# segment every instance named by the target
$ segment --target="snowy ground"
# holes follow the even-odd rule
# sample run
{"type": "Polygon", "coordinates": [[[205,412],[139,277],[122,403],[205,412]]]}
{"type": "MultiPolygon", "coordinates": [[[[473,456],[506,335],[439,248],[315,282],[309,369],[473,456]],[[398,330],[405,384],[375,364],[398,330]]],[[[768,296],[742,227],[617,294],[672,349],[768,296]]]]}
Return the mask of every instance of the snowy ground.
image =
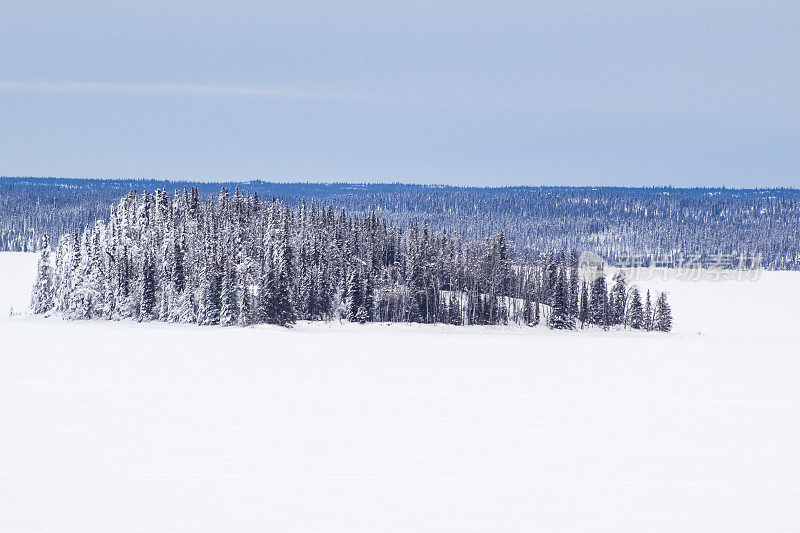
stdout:
{"type": "Polygon", "coordinates": [[[800,529],[800,314],[790,299],[800,293],[800,273],[765,273],[758,282],[700,282],[651,280],[641,285],[668,289],[677,324],[673,334],[602,333],[515,329],[300,324],[292,330],[264,327],[246,329],[123,323],[75,322],[6,316],[9,306],[25,307],[34,272],[35,256],[0,253],[0,513],[0,531],[148,531],[525,531],[582,530],[787,531],[800,529]]]}

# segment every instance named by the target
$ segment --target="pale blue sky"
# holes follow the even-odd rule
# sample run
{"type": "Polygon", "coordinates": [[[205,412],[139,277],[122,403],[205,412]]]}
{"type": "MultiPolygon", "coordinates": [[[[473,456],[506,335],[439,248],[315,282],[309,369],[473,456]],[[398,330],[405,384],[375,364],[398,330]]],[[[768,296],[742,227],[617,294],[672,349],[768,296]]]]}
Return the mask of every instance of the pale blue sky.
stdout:
{"type": "Polygon", "coordinates": [[[800,5],[796,2],[677,1],[571,2],[227,2],[93,1],[77,2],[2,2],[0,13],[0,175],[235,179],[395,181],[473,185],[655,185],[800,186],[800,5]]]}

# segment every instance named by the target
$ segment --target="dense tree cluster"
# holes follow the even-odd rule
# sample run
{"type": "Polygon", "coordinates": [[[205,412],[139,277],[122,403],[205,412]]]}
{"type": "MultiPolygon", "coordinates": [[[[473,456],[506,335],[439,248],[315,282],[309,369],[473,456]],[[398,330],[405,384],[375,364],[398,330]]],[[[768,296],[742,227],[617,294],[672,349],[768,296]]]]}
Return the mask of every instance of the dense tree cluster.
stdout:
{"type": "MultiPolygon", "coordinates": [[[[242,190],[266,198],[275,197],[297,210],[303,198],[314,198],[337,211],[344,209],[353,216],[373,214],[405,230],[424,221],[430,229],[472,240],[489,238],[503,231],[511,253],[523,253],[527,250],[576,250],[596,252],[613,265],[623,265],[632,260],[645,264],[675,264],[689,259],[700,265],[731,268],[754,266],[752,258],[758,254],[761,267],[772,269],[800,269],[800,191],[792,189],[717,189],[542,187],[473,188],[391,184],[366,185],[297,183],[286,184],[255,181],[241,184],[242,190]]],[[[107,222],[108,206],[131,189],[175,189],[175,183],[152,181],[0,178],[0,250],[36,250],[44,232],[54,238],[79,231],[99,218],[107,222]]],[[[196,184],[202,200],[217,195],[220,183],[196,184]]]]}
{"type": "Polygon", "coordinates": [[[111,204],[116,202],[127,190],[90,189],[88,184],[77,182],[71,186],[66,181],[0,178],[0,251],[38,251],[44,234],[49,235],[57,240],[63,234],[81,232],[87,224],[93,224],[95,220],[106,218],[111,204]]]}
{"type": "Polygon", "coordinates": [[[662,313],[653,322],[633,321],[629,303],[638,293],[627,288],[624,277],[618,275],[609,293],[601,270],[582,277],[577,253],[511,254],[503,232],[484,239],[468,239],[412,223],[406,231],[373,213],[352,215],[329,206],[303,202],[295,211],[277,199],[263,201],[255,194],[222,192],[203,201],[197,189],[178,191],[171,195],[161,189],[139,195],[132,191],[112,208],[107,222],[98,221],[78,233],[62,236],[51,263],[49,245],[45,239],[30,308],[37,313],[55,312],[72,319],[94,318],[151,320],[245,326],[256,323],[288,325],[299,319],[466,324],[537,324],[541,320],[554,329],[624,326],[668,331],[666,296],[660,295],[662,313]]]}

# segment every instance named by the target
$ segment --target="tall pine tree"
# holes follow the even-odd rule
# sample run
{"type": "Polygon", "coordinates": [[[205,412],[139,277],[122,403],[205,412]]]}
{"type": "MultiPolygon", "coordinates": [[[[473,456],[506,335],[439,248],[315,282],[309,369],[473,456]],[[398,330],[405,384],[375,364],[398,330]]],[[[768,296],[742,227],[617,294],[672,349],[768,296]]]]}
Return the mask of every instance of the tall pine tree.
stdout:
{"type": "Polygon", "coordinates": [[[55,293],[54,295],[53,268],[51,263],[49,243],[47,233],[42,238],[41,250],[37,270],[37,275],[33,290],[30,308],[32,313],[37,314],[41,314],[49,312],[54,307],[55,293]]]}
{"type": "Polygon", "coordinates": [[[636,330],[643,329],[645,324],[641,296],[638,288],[634,286],[631,290],[631,301],[628,313],[628,323],[631,328],[636,330]]]}
{"type": "Polygon", "coordinates": [[[666,292],[661,292],[656,300],[655,311],[653,321],[653,329],[662,332],[669,332],[672,328],[672,320],[671,309],[667,301],[666,292]]]}

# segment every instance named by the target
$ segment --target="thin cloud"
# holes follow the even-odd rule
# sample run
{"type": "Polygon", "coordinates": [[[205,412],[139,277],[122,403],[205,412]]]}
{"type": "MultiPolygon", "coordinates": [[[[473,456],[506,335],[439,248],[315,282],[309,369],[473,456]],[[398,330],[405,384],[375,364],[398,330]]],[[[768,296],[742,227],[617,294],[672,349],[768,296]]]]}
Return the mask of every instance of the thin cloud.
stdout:
{"type": "MultiPolygon", "coordinates": [[[[109,96],[151,98],[209,98],[275,101],[321,101],[355,104],[423,104],[455,108],[499,108],[538,111],[557,110],[574,111],[685,112],[689,111],[712,115],[727,116],[734,108],[739,118],[746,113],[741,106],[734,105],[742,98],[728,102],[718,97],[710,99],[701,94],[633,94],[594,90],[569,94],[533,94],[523,97],[512,93],[506,96],[469,94],[453,91],[446,94],[405,89],[395,91],[373,92],[347,88],[311,88],[284,86],[258,86],[150,83],[76,82],[41,82],[0,80],[0,93],[45,94],[91,96],[109,96]]],[[[761,122],[775,110],[770,102],[750,103],[749,110],[751,115],[757,111],[761,122]]],[[[782,106],[778,116],[785,119],[788,114],[796,115],[798,110],[782,106]]]]}
{"type": "Polygon", "coordinates": [[[188,84],[87,82],[46,82],[0,81],[0,92],[57,94],[129,96],[163,98],[184,98],[188,97],[235,98],[274,100],[278,99],[352,101],[374,101],[383,99],[370,94],[332,90],[314,90],[275,86],[194,85],[188,84]]]}
{"type": "Polygon", "coordinates": [[[520,99],[516,98],[480,97],[455,94],[440,95],[416,92],[374,93],[353,90],[300,88],[296,87],[274,86],[202,85],[186,84],[152,83],[70,82],[39,82],[0,80],[0,92],[12,93],[54,94],[92,96],[116,96],[158,98],[228,98],[262,100],[325,101],[354,103],[381,103],[388,104],[419,103],[458,107],[510,107],[539,109],[596,107],[597,103],[590,98],[578,98],[548,97],[520,99]]]}

